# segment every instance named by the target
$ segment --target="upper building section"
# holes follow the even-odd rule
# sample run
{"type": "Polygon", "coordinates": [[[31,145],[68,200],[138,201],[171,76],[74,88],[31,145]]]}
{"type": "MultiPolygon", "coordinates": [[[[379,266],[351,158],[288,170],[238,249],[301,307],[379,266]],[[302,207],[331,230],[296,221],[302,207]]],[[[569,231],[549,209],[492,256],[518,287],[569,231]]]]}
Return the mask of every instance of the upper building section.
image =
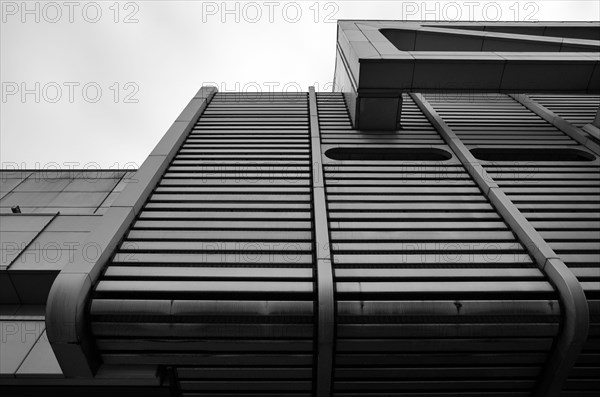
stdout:
{"type": "Polygon", "coordinates": [[[591,93],[600,91],[600,22],[555,23],[496,23],[373,21],[339,21],[338,26],[335,90],[345,93],[355,129],[367,130],[401,130],[400,119],[403,92],[412,91],[424,92],[428,91],[523,92],[568,92],[591,93]]]}

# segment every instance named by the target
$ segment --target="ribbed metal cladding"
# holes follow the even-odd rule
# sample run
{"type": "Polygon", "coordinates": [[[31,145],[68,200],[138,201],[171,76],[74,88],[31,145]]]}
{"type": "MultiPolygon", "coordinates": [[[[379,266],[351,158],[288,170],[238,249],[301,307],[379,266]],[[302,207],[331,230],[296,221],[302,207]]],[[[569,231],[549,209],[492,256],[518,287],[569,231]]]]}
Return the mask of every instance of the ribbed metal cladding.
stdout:
{"type": "MultiPolygon", "coordinates": [[[[528,396],[534,388],[538,374],[545,363],[559,329],[560,309],[555,291],[457,159],[444,161],[382,161],[370,159],[332,160],[324,164],[335,278],[337,310],[336,347],[333,395],[338,396],[528,396]]],[[[384,148],[407,147],[417,151],[429,146],[451,152],[409,96],[404,96],[402,130],[396,133],[368,133],[352,130],[342,94],[318,94],[318,105],[324,153],[332,146],[384,148]]]]}
{"type": "Polygon", "coordinates": [[[507,95],[496,93],[436,93],[424,95],[440,114],[448,125],[452,129],[465,145],[486,145],[490,146],[513,145],[544,145],[548,147],[558,145],[578,145],[575,141],[507,95]]]}
{"type": "MultiPolygon", "coordinates": [[[[555,137],[562,145],[550,145],[548,141],[528,142],[525,146],[520,137],[503,139],[505,159],[497,152],[493,161],[480,160],[487,172],[578,278],[586,294],[590,311],[590,328],[587,342],[563,390],[563,396],[597,395],[600,390],[599,376],[600,372],[600,161],[587,149],[562,133],[562,137],[555,137]],[[509,161],[515,149],[524,149],[532,153],[540,149],[540,154],[555,150],[554,160],[549,161],[538,161],[520,156],[520,161],[509,161]],[[569,157],[561,161],[560,151],[567,155],[572,148],[588,154],[576,161],[569,157]]],[[[519,106],[511,105],[511,112],[490,111],[485,118],[476,118],[479,108],[494,108],[495,101],[480,98],[474,99],[466,97],[459,101],[441,101],[430,95],[427,99],[445,120],[449,115],[462,118],[461,124],[453,127],[456,133],[477,130],[482,137],[493,135],[507,123],[513,128],[526,134],[531,125],[532,113],[519,106]],[[507,118],[496,117],[500,113],[507,118]]],[[[540,98],[552,98],[558,107],[558,99],[566,96],[535,96],[536,100],[548,107],[540,98]]],[[[480,149],[488,146],[483,139],[470,144],[478,144],[480,149]]],[[[535,124],[545,124],[548,130],[553,129],[551,125],[540,119],[535,124]]]]}
{"type": "Polygon", "coordinates": [[[275,94],[263,95],[218,93],[206,109],[131,228],[95,289],[90,309],[92,331],[104,362],[112,364],[156,364],[174,368],[178,386],[184,395],[221,396],[311,396],[313,387],[315,302],[311,189],[311,167],[307,94],[275,94]]]}
{"type": "Polygon", "coordinates": [[[580,127],[593,122],[600,105],[600,95],[579,95],[573,94],[569,95],[561,94],[530,94],[529,97],[536,102],[542,105],[557,115],[575,126],[580,127]]]}

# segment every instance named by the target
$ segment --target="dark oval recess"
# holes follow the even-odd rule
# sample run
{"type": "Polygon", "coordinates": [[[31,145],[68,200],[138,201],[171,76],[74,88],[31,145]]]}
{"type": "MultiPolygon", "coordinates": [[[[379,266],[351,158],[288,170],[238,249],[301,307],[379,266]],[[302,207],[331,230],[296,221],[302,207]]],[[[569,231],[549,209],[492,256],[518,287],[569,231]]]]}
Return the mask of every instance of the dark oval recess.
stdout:
{"type": "Polygon", "coordinates": [[[436,148],[405,148],[371,147],[367,148],[355,147],[339,147],[326,150],[325,155],[329,158],[335,160],[363,160],[386,161],[442,161],[451,159],[452,155],[447,151],[436,148]]]}
{"type": "Polygon", "coordinates": [[[493,161],[534,161],[561,162],[578,162],[593,161],[597,158],[592,154],[581,150],[569,148],[561,149],[562,148],[550,149],[544,148],[540,149],[530,148],[478,148],[470,150],[474,157],[480,160],[493,161]]]}

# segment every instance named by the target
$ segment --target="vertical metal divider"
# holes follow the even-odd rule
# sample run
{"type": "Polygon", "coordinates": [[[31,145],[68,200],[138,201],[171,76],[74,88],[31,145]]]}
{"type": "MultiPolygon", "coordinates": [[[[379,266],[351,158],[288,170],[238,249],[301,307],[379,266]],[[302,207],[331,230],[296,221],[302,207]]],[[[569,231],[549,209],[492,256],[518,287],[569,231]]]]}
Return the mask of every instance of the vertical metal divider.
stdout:
{"type": "Polygon", "coordinates": [[[457,156],[462,164],[506,223],[507,223],[535,260],[538,266],[557,290],[562,305],[564,320],[559,334],[534,391],[535,396],[545,397],[558,396],[587,338],[589,327],[589,314],[587,301],[582,286],[572,272],[505,194],[452,130],[422,94],[418,93],[409,94],[457,156]]]}
{"type": "Polygon", "coordinates": [[[314,87],[309,87],[309,106],[312,172],[312,191],[314,210],[316,271],[317,275],[318,304],[317,320],[318,318],[316,377],[315,396],[320,397],[327,397],[331,396],[332,382],[335,319],[333,273],[330,252],[329,231],[327,215],[324,177],[322,160],[320,134],[316,95],[314,87]]]}
{"type": "Polygon", "coordinates": [[[525,94],[509,94],[510,97],[515,100],[528,109],[548,122],[573,139],[593,152],[597,155],[600,155],[600,146],[592,140],[581,130],[556,114],[544,106],[536,102],[527,95],[525,94]]]}

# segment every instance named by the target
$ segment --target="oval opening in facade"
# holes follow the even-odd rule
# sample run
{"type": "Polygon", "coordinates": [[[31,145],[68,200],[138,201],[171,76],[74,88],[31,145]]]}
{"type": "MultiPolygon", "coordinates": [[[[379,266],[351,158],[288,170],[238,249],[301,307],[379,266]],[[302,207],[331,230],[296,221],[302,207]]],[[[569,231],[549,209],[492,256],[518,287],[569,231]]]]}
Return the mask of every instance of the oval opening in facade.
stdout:
{"type": "Polygon", "coordinates": [[[572,162],[594,161],[597,158],[592,154],[581,150],[568,148],[563,149],[555,148],[557,149],[542,148],[538,149],[532,148],[477,148],[470,150],[474,157],[480,160],[493,161],[523,161],[572,162]]]}
{"type": "Polygon", "coordinates": [[[327,150],[324,154],[329,158],[335,160],[362,160],[385,161],[442,161],[451,159],[452,155],[448,152],[444,150],[435,148],[390,148],[374,147],[370,148],[352,147],[340,147],[327,150]]]}

